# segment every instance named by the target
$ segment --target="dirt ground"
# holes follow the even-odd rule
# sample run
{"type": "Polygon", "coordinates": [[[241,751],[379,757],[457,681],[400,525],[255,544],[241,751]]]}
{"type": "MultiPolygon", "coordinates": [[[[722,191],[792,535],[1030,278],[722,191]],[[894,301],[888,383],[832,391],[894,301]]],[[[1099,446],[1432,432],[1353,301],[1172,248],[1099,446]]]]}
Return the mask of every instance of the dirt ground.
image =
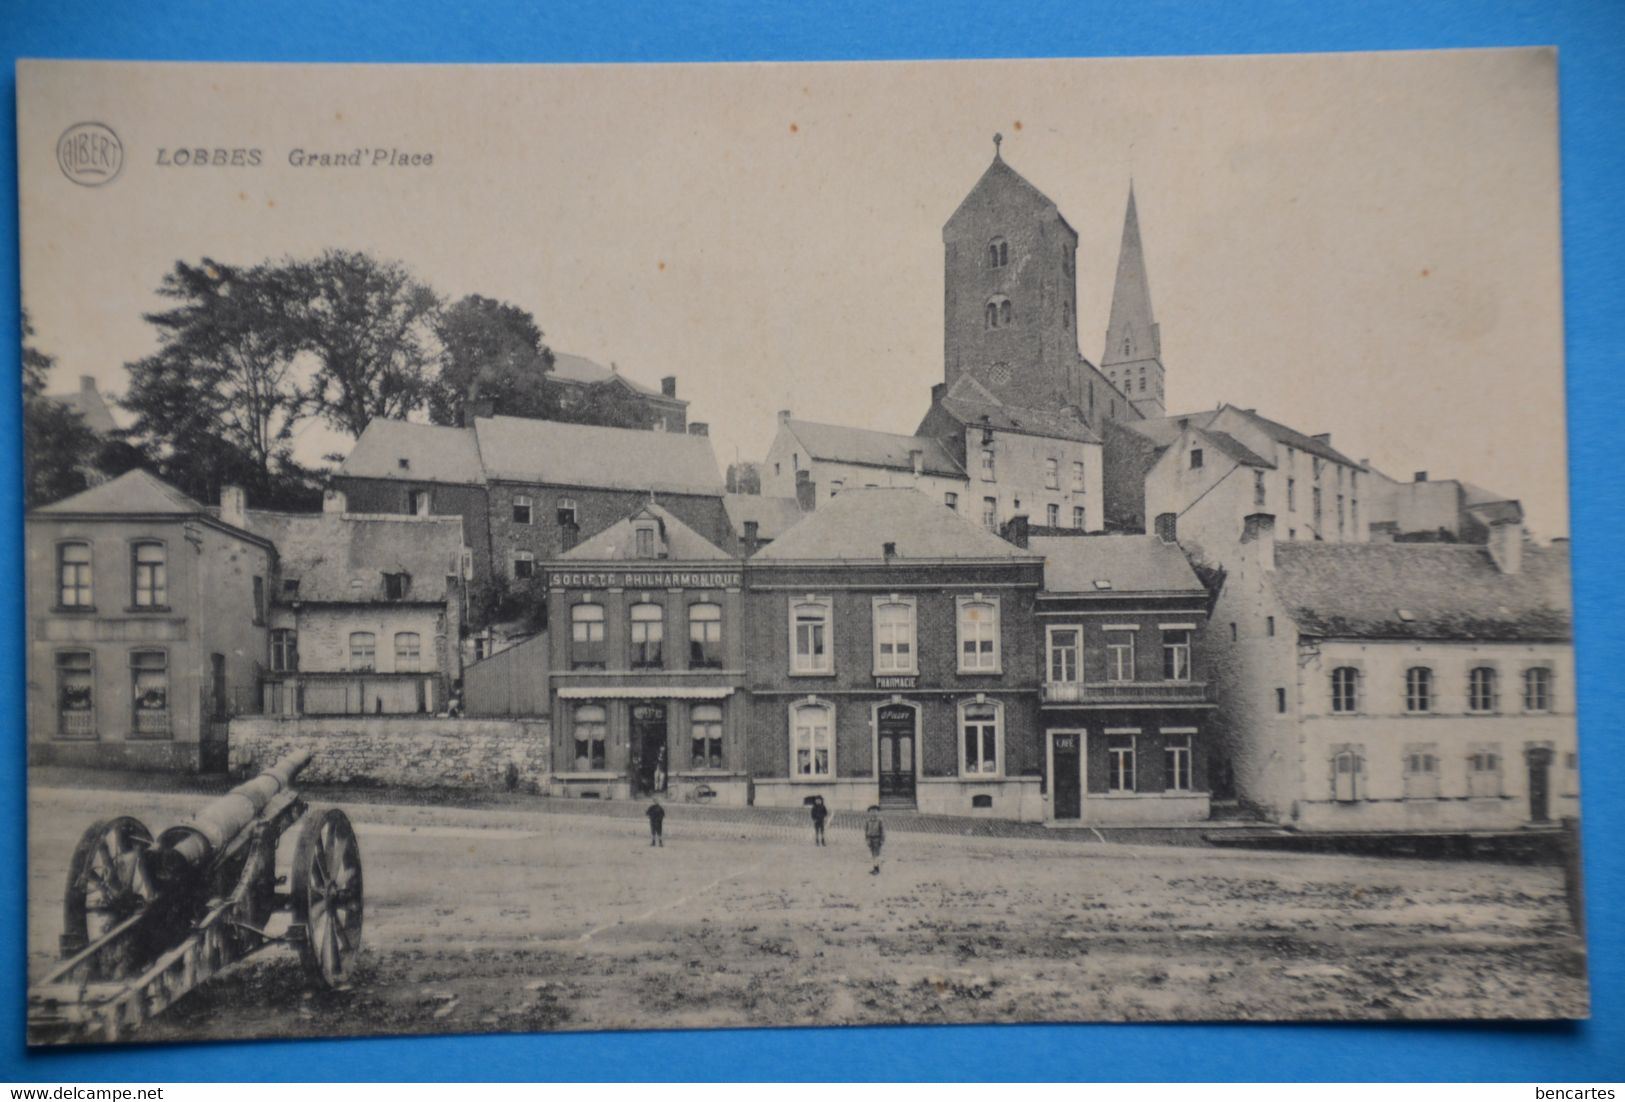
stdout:
{"type": "MultiPolygon", "coordinates": [[[[140,1040],[407,1033],[956,1022],[1582,1017],[1588,1012],[1584,948],[1567,923],[1559,868],[893,832],[874,877],[856,818],[837,815],[823,850],[811,845],[811,827],[670,808],[664,848],[650,848],[645,821],[614,815],[349,803],[366,870],[365,963],[359,982],[346,992],[311,991],[292,951],[274,946],[191,996],[137,1034],[140,1040]]],[[[137,815],[156,831],[182,819],[205,800],[201,795],[35,788],[30,797],[29,972],[37,976],[54,957],[64,877],[77,836],[90,820],[116,811],[137,815]]]]}

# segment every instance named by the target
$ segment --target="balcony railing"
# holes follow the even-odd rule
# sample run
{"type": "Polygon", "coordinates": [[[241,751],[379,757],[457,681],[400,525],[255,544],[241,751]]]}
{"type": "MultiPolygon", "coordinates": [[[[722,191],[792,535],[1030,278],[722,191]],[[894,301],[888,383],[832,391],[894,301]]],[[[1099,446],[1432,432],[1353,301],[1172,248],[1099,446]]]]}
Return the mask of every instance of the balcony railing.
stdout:
{"type": "Polygon", "coordinates": [[[1212,700],[1211,686],[1204,682],[1183,681],[1115,682],[1047,682],[1043,689],[1043,702],[1048,703],[1102,704],[1173,704],[1206,703],[1212,700]]]}

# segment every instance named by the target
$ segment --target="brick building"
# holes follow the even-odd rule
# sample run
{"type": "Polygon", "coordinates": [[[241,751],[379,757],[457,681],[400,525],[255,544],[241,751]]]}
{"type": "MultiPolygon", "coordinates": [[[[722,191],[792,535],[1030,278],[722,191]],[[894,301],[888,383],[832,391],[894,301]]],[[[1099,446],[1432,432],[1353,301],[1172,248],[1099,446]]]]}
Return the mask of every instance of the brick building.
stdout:
{"type": "Polygon", "coordinates": [[[940,813],[1041,820],[1042,752],[1036,736],[1039,660],[1032,624],[1035,597],[1042,583],[1042,561],[910,488],[844,490],[747,561],[745,647],[750,695],[748,766],[758,806],[797,806],[817,794],[834,808],[861,809],[873,803],[940,813]]]}
{"type": "Polygon", "coordinates": [[[554,351],[553,365],[547,379],[557,392],[561,405],[567,408],[588,402],[594,391],[608,390],[640,409],[650,429],[681,434],[690,430],[687,415],[688,401],[677,397],[677,380],[675,376],[663,377],[659,391],[622,373],[613,362],[608,368],[586,357],[554,351]]]}

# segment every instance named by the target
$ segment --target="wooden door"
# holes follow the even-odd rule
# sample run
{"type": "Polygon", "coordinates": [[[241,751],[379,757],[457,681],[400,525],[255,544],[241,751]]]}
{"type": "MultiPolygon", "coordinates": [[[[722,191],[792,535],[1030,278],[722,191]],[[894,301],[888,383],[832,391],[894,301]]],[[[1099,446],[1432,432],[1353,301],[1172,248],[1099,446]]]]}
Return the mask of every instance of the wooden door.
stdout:
{"type": "Polygon", "coordinates": [[[885,806],[916,807],[916,739],[917,713],[913,706],[898,704],[890,704],[879,708],[877,718],[877,769],[880,799],[885,806]]]}
{"type": "Polygon", "coordinates": [[[1054,732],[1051,737],[1053,816],[1056,821],[1081,819],[1081,735],[1077,732],[1054,732]]]}

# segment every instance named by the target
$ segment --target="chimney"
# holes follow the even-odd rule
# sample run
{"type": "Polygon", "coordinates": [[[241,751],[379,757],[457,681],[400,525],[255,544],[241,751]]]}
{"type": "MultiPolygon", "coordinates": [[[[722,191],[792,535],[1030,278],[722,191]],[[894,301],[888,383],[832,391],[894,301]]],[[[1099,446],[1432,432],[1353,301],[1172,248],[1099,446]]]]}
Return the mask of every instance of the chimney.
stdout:
{"type": "Polygon", "coordinates": [[[816,507],[816,484],[812,482],[809,470],[797,470],[796,475],[796,481],[795,486],[798,505],[801,512],[806,513],[814,511],[816,507]]]}
{"type": "Polygon", "coordinates": [[[670,398],[676,397],[676,392],[677,378],[673,374],[672,376],[666,376],[661,379],[661,391],[663,396],[670,398]]]}
{"type": "Polygon", "coordinates": [[[1499,518],[1491,522],[1488,547],[1489,552],[1500,572],[1506,575],[1520,574],[1524,539],[1523,525],[1519,520],[1511,518],[1499,518]]]}
{"type": "Polygon", "coordinates": [[[887,541],[883,543],[883,558],[888,562],[896,558],[897,554],[896,543],[892,541],[887,541]]]}
{"type": "Polygon", "coordinates": [[[791,419],[791,410],[787,409],[782,409],[777,413],[778,424],[787,424],[791,419]]]}
{"type": "Polygon", "coordinates": [[[1177,543],[1177,514],[1170,512],[1157,514],[1154,523],[1154,530],[1157,537],[1164,543],[1177,543]]]}
{"type": "Polygon", "coordinates": [[[708,423],[704,422],[690,422],[687,429],[689,436],[708,437],[708,423]]]}
{"type": "Polygon", "coordinates": [[[79,381],[79,388],[81,393],[90,394],[98,394],[98,387],[95,377],[88,375],[81,375],[79,381]]]}
{"type": "Polygon", "coordinates": [[[238,528],[246,528],[246,494],[243,488],[235,485],[228,484],[222,486],[220,494],[220,518],[222,522],[238,528]]]}
{"type": "Polygon", "coordinates": [[[1274,536],[1275,518],[1273,514],[1260,512],[1247,515],[1244,519],[1244,527],[1241,539],[1244,556],[1255,561],[1264,571],[1272,571],[1275,566],[1274,536]]]}
{"type": "Polygon", "coordinates": [[[1002,527],[1001,534],[1005,540],[1022,549],[1028,549],[1030,526],[1028,517],[1024,514],[1013,515],[1002,527]]]}
{"type": "Polygon", "coordinates": [[[745,556],[750,557],[754,555],[760,547],[759,530],[759,522],[754,520],[748,520],[743,523],[743,536],[745,556]]]}
{"type": "Polygon", "coordinates": [[[334,488],[329,488],[324,491],[322,513],[333,514],[342,514],[347,512],[347,496],[344,491],[334,488]]]}
{"type": "Polygon", "coordinates": [[[915,477],[920,477],[923,473],[923,467],[924,453],[923,449],[917,448],[909,450],[910,461],[912,470],[915,477]]]}
{"type": "Polygon", "coordinates": [[[1428,481],[1428,472],[1424,470],[1422,471],[1415,471],[1413,478],[1414,482],[1419,483],[1424,483],[1428,481]]]}

